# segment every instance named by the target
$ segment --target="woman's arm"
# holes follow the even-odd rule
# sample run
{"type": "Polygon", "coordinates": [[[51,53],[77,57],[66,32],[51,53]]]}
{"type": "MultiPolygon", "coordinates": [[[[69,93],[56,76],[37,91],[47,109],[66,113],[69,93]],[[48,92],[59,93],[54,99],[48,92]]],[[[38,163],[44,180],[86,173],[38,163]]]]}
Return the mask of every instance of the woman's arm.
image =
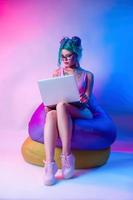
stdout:
{"type": "Polygon", "coordinates": [[[93,73],[89,72],[87,74],[87,86],[85,94],[87,95],[88,99],[89,99],[92,93],[94,82],[94,77],[93,73]]]}
{"type": "Polygon", "coordinates": [[[52,77],[56,77],[61,75],[61,72],[60,67],[58,68],[57,69],[53,71],[52,76],[52,77]]]}
{"type": "Polygon", "coordinates": [[[94,77],[93,73],[89,72],[87,72],[87,85],[85,93],[82,95],[80,101],[83,103],[87,103],[92,93],[94,82],[94,77]]]}

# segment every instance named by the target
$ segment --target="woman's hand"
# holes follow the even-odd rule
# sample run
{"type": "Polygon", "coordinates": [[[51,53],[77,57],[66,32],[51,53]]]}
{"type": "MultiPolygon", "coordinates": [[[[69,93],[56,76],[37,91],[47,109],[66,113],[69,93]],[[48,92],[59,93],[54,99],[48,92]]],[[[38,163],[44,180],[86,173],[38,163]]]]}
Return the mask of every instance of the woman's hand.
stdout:
{"type": "Polygon", "coordinates": [[[83,103],[87,103],[88,101],[88,96],[85,94],[81,95],[80,96],[80,102],[83,103]]]}

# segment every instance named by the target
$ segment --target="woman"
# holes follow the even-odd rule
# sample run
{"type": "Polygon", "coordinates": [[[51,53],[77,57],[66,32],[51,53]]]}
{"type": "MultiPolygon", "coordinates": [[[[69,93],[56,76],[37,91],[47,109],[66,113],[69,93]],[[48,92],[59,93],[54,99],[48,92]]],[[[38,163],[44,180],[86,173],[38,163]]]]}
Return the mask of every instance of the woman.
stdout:
{"type": "Polygon", "coordinates": [[[56,182],[55,175],[57,171],[57,166],[54,160],[54,152],[56,144],[56,140],[59,135],[62,142],[62,155],[61,153],[62,173],[63,177],[67,179],[72,177],[74,174],[75,158],[71,151],[72,126],[73,126],[72,122],[72,118],[91,119],[92,115],[89,109],[89,99],[91,95],[93,86],[93,80],[94,82],[93,74],[89,71],[84,70],[86,69],[81,68],[79,63],[82,53],[81,38],[75,36],[71,38],[66,37],[61,40],[60,45],[59,51],[58,60],[59,67],[53,72],[53,77],[57,76],[74,74],[76,80],[78,85],[80,96],[80,103],[72,103],[60,102],[54,107],[45,107],[45,111],[47,112],[46,117],[45,128],[44,132],[45,150],[46,159],[44,162],[45,165],[44,170],[44,181],[45,185],[52,185],[56,182]],[[61,63],[63,65],[61,68],[61,63]]]}

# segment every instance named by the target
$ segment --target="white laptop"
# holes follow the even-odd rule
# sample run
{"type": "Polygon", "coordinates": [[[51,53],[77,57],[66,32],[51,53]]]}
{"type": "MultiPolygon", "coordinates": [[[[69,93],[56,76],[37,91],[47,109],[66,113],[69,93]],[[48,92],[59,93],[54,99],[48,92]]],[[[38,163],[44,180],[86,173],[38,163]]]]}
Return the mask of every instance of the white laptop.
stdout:
{"type": "Polygon", "coordinates": [[[66,75],[68,76],[63,76],[46,79],[42,80],[38,80],[38,84],[43,103],[47,106],[51,106],[55,105],[61,101],[64,101],[68,103],[72,102],[76,102],[79,101],[80,97],[76,81],[74,75],[66,75]]]}

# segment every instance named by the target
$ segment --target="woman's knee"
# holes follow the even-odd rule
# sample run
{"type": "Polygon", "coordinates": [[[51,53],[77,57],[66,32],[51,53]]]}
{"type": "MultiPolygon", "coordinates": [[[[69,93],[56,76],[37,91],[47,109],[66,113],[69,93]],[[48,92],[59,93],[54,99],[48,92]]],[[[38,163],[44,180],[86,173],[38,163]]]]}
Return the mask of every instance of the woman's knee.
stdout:
{"type": "Polygon", "coordinates": [[[63,101],[62,101],[60,102],[56,105],[56,109],[58,113],[59,112],[66,110],[64,111],[67,111],[67,105],[69,104],[63,101]]]}
{"type": "Polygon", "coordinates": [[[52,110],[48,112],[46,116],[46,120],[55,120],[53,121],[57,120],[57,114],[56,110],[52,110]]]}

